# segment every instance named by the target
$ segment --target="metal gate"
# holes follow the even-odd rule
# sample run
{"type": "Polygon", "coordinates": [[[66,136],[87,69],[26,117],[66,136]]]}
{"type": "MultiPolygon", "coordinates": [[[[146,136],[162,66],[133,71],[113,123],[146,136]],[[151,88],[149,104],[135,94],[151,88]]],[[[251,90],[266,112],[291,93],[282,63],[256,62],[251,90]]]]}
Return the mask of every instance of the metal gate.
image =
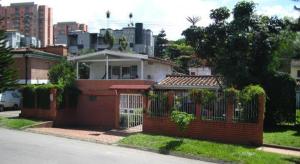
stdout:
{"type": "Polygon", "coordinates": [[[143,95],[139,94],[120,94],[120,108],[119,106],[120,112],[120,127],[123,128],[127,128],[136,127],[141,129],[142,128],[143,118],[143,95]]]}

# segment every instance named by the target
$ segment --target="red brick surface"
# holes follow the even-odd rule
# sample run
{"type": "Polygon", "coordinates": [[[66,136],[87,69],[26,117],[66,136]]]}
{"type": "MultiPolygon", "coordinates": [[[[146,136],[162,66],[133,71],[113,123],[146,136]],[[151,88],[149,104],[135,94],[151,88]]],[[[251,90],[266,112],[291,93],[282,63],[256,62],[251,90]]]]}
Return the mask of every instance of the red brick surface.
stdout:
{"type": "MultiPolygon", "coordinates": [[[[173,136],[184,136],[194,138],[213,140],[224,142],[244,144],[258,145],[262,145],[263,141],[263,124],[264,102],[264,98],[260,97],[259,100],[259,119],[257,123],[236,123],[232,121],[232,115],[225,121],[205,121],[201,120],[199,116],[190,125],[186,132],[182,134],[177,129],[174,123],[170,119],[169,117],[165,117],[157,118],[147,116],[147,114],[144,114],[143,131],[146,133],[161,134],[173,136]]],[[[198,107],[197,110],[201,110],[198,107]]],[[[232,110],[234,108],[229,108],[232,110]]]]}

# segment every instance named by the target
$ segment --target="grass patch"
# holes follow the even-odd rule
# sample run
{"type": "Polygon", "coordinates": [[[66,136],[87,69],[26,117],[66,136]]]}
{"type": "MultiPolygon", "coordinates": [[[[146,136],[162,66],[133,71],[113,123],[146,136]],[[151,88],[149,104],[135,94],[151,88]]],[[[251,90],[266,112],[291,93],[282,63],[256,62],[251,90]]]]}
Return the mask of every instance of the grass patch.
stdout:
{"type": "Polygon", "coordinates": [[[272,144],[285,146],[296,147],[300,148],[300,125],[288,126],[290,125],[281,126],[275,127],[270,130],[265,130],[264,135],[264,143],[268,144],[272,144]]]}
{"type": "Polygon", "coordinates": [[[294,125],[280,125],[271,129],[266,129],[264,132],[264,143],[268,144],[272,144],[286,146],[295,147],[300,148],[300,109],[296,110],[296,124],[294,125]]]}
{"type": "Polygon", "coordinates": [[[20,129],[26,126],[32,125],[38,123],[38,121],[30,120],[30,119],[14,118],[8,118],[0,117],[0,127],[10,128],[15,129],[20,129]]]}
{"type": "Polygon", "coordinates": [[[252,147],[248,147],[239,145],[226,144],[207,141],[196,140],[192,139],[179,139],[172,137],[161,136],[157,135],[137,134],[126,137],[120,141],[120,144],[128,145],[143,148],[147,148],[159,151],[159,152],[169,154],[167,153],[172,152],[179,153],[185,155],[191,155],[197,157],[212,158],[216,159],[230,162],[245,163],[270,163],[272,160],[272,163],[295,163],[300,162],[300,158],[270,153],[259,151],[252,147]]]}

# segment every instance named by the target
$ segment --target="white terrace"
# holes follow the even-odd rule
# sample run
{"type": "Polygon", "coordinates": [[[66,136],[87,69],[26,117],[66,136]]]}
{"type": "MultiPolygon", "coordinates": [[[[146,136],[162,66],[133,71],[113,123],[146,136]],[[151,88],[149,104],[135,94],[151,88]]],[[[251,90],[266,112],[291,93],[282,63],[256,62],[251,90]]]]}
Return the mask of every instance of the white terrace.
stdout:
{"type": "Polygon", "coordinates": [[[146,80],[150,80],[158,82],[165,78],[167,74],[171,74],[173,72],[173,68],[174,64],[168,61],[147,56],[147,55],[127,53],[116,51],[105,50],[80,56],[70,57],[69,56],[69,60],[76,62],[77,68],[77,78],[79,78],[78,71],[78,67],[79,63],[86,63],[90,66],[90,70],[89,79],[96,80],[108,80],[112,79],[114,80],[121,79],[119,80],[125,79],[146,80]]]}

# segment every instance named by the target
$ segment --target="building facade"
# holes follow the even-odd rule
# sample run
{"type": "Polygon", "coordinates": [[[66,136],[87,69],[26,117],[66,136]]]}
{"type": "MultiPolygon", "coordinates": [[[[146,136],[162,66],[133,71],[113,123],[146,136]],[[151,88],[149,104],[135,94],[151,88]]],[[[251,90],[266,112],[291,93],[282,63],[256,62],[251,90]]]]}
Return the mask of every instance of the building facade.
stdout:
{"type": "Polygon", "coordinates": [[[47,46],[53,44],[53,39],[52,16],[52,9],[46,6],[39,6],[30,1],[25,3],[11,3],[10,6],[0,6],[0,13],[2,17],[2,20],[0,20],[0,28],[3,30],[16,30],[25,35],[26,36],[34,37],[40,39],[42,46],[47,46]]]}
{"type": "Polygon", "coordinates": [[[85,24],[80,24],[76,22],[59,22],[53,26],[54,32],[54,44],[57,45],[67,45],[68,41],[68,36],[69,32],[76,31],[81,30],[79,31],[88,32],[88,26],[85,24]]]}
{"type": "Polygon", "coordinates": [[[26,36],[15,30],[7,30],[5,33],[7,42],[6,43],[6,47],[9,47],[13,49],[28,47],[37,48],[41,47],[41,43],[39,39],[35,37],[30,36],[26,36]]]}
{"type": "MultiPolygon", "coordinates": [[[[109,29],[113,36],[115,40],[114,47],[112,48],[116,50],[120,47],[119,42],[120,37],[125,37],[128,43],[128,49],[136,53],[142,54],[146,54],[150,56],[154,56],[154,39],[153,32],[149,29],[144,29],[143,27],[143,23],[137,23],[136,22],[135,27],[125,27],[120,30],[111,30],[109,29]]],[[[107,30],[108,29],[100,29],[100,37],[103,37],[107,30]]]]}
{"type": "Polygon", "coordinates": [[[49,82],[48,75],[49,69],[56,64],[60,62],[63,58],[63,56],[38,50],[27,48],[22,48],[13,50],[12,51],[13,56],[14,60],[14,64],[11,66],[17,70],[18,82],[20,84],[45,84],[49,82]]]}

